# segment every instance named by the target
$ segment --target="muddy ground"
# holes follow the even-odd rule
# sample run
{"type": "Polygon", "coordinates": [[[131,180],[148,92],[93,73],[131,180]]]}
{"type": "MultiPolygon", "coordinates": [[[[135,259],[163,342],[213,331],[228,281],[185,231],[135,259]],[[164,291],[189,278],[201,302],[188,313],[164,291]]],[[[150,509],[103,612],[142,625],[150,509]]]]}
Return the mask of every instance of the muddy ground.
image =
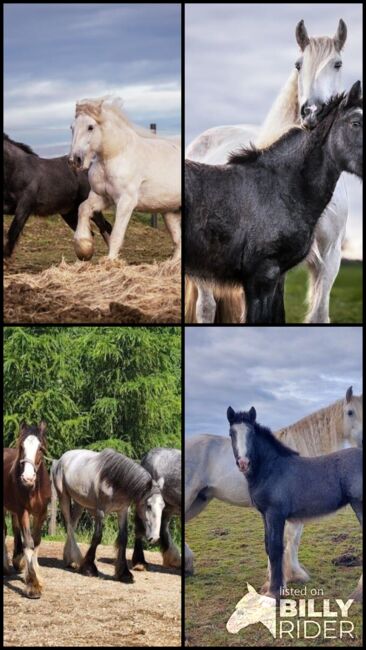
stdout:
{"type": "MultiPolygon", "coordinates": [[[[112,546],[99,546],[97,554],[97,566],[100,573],[100,578],[85,577],[71,570],[65,570],[62,561],[63,542],[42,542],[39,561],[44,583],[43,596],[38,600],[31,600],[23,596],[24,586],[22,576],[15,574],[4,580],[4,645],[33,647],[54,646],[81,647],[85,646],[110,647],[137,646],[181,646],[181,578],[178,572],[163,567],[160,553],[145,552],[146,558],[150,565],[150,570],[146,572],[134,572],[135,584],[123,584],[113,579],[115,550],[112,546]]],[[[82,553],[88,546],[81,544],[82,553]]],[[[128,551],[126,556],[130,559],[132,551],[128,551]]],[[[8,542],[9,551],[12,545],[8,542]]]]}

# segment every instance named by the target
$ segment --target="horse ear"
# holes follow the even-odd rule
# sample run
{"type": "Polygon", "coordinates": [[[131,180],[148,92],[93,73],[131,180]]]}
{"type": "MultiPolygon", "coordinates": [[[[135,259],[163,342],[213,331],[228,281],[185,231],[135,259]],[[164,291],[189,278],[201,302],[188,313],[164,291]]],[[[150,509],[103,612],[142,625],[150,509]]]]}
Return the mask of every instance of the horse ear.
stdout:
{"type": "Polygon", "coordinates": [[[247,581],[247,586],[248,592],[252,593],[256,593],[256,591],[247,581]]]}
{"type": "Polygon", "coordinates": [[[358,102],[360,101],[362,95],[361,88],[361,83],[360,81],[356,81],[352,86],[345,99],[342,103],[343,104],[343,108],[346,109],[353,106],[358,102]]]}
{"type": "Polygon", "coordinates": [[[234,421],[235,413],[235,412],[230,405],[227,410],[227,418],[230,424],[234,421]]]}
{"type": "Polygon", "coordinates": [[[254,423],[256,420],[256,411],[254,407],[251,407],[250,412],[249,410],[249,415],[251,423],[254,423]]]}
{"type": "Polygon", "coordinates": [[[47,423],[42,419],[40,423],[38,429],[39,427],[39,432],[43,435],[45,434],[47,427],[47,423]]]}
{"type": "Polygon", "coordinates": [[[298,44],[301,50],[304,51],[304,50],[309,43],[310,41],[306,28],[304,24],[304,20],[301,20],[297,25],[295,30],[296,38],[298,44]]]}
{"type": "Polygon", "coordinates": [[[342,19],[340,19],[336,33],[333,39],[335,48],[339,53],[343,48],[347,37],[347,27],[345,23],[342,19]]]}
{"type": "Polygon", "coordinates": [[[25,420],[22,420],[20,424],[19,430],[21,434],[27,427],[27,425],[25,420]]]}
{"type": "Polygon", "coordinates": [[[348,404],[351,400],[353,396],[353,388],[354,387],[350,386],[347,391],[346,394],[346,401],[348,404]]]}

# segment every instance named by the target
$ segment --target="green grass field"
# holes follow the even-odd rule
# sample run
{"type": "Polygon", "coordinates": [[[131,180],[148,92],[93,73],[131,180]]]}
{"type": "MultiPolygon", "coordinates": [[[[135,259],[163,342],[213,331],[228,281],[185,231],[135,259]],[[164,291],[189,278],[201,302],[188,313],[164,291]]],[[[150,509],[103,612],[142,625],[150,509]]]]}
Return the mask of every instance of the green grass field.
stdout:
{"type": "MultiPolygon", "coordinates": [[[[185,579],[185,629],[187,646],[252,647],[277,646],[344,647],[362,646],[361,625],[362,605],[353,603],[350,610],[350,618],[355,626],[355,640],[296,639],[292,640],[274,639],[261,622],[243,629],[237,634],[229,634],[226,629],[226,622],[234,611],[236,604],[247,591],[247,581],[259,592],[265,578],[267,562],[264,547],[262,518],[255,509],[235,507],[213,500],[204,512],[186,525],[185,538],[195,555],[195,575],[185,579]]],[[[362,570],[361,566],[334,565],[333,561],[345,554],[354,555],[355,561],[361,563],[361,531],[353,511],[348,507],[334,515],[308,524],[305,528],[300,547],[300,560],[311,575],[311,580],[307,585],[308,594],[311,588],[323,589],[324,597],[335,603],[335,598],[346,600],[356,585],[362,570]]],[[[290,584],[291,587],[303,588],[302,584],[290,584]]]]}
{"type": "MultiPolygon", "coordinates": [[[[362,263],[358,262],[343,262],[339,273],[331,293],[330,314],[331,322],[341,324],[362,323],[362,263]]],[[[308,273],[305,267],[301,266],[289,272],[286,279],[285,296],[286,322],[290,324],[303,322],[306,314],[306,307],[305,302],[308,273]]]]}

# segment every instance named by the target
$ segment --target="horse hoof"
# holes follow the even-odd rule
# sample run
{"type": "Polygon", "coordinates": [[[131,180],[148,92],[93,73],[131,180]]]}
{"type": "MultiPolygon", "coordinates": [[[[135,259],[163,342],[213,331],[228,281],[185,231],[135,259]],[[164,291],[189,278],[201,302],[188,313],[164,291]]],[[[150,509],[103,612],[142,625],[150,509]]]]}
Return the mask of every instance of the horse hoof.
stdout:
{"type": "Polygon", "coordinates": [[[128,584],[134,583],[134,581],[135,581],[133,576],[132,573],[127,573],[129,574],[116,575],[116,579],[121,582],[128,584]]]}
{"type": "Polygon", "coordinates": [[[95,565],[83,565],[79,568],[79,572],[83,575],[89,577],[98,577],[98,571],[95,565]]]}
{"type": "Polygon", "coordinates": [[[36,587],[32,585],[32,586],[27,587],[25,594],[26,597],[32,599],[38,599],[41,597],[41,593],[42,589],[41,586],[36,587]]]}
{"type": "Polygon", "coordinates": [[[141,562],[134,565],[132,566],[133,570],[138,571],[147,571],[148,569],[148,564],[146,563],[141,562]]]}
{"type": "Polygon", "coordinates": [[[92,258],[94,251],[94,246],[93,241],[86,238],[76,239],[75,238],[74,243],[75,252],[79,260],[84,261],[88,261],[92,258]]]}

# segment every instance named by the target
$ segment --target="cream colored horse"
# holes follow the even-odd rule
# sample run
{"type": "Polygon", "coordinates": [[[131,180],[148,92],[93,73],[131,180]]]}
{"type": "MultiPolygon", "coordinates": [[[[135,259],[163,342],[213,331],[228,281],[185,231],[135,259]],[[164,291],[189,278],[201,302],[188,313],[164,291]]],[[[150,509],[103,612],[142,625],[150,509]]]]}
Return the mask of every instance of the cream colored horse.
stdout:
{"type": "MultiPolygon", "coordinates": [[[[229,154],[252,141],[259,148],[265,148],[277,140],[284,132],[306,120],[310,122],[317,107],[342,90],[341,75],[341,51],[347,38],[347,27],[341,19],[334,37],[321,37],[309,38],[303,20],[296,26],[296,40],[301,50],[295,67],[271,108],[261,128],[244,125],[214,127],[201,134],[187,147],[186,158],[209,164],[226,164],[229,154]]],[[[305,262],[310,272],[310,279],[307,299],[309,306],[306,322],[315,323],[328,323],[330,292],[340,267],[342,244],[344,240],[348,209],[345,182],[341,176],[332,198],[317,225],[313,244],[305,262]]],[[[228,290],[197,283],[197,290],[189,278],[186,283],[186,322],[208,323],[214,321],[216,315],[217,322],[245,322],[245,307],[242,289],[228,290]]]]}
{"type": "MultiPolygon", "coordinates": [[[[251,505],[247,483],[244,475],[237,471],[233,457],[231,441],[229,437],[206,434],[186,438],[185,457],[185,518],[187,522],[202,512],[214,497],[233,505],[247,507],[251,505]]],[[[297,422],[276,432],[283,443],[310,457],[329,453],[348,446],[362,446],[362,395],[355,396],[350,386],[344,398],[326,407],[303,418],[297,422]]],[[[287,522],[285,530],[284,572],[287,582],[295,581],[306,582],[310,576],[299,563],[298,551],[304,524],[296,524],[287,522]]],[[[185,569],[187,573],[193,573],[193,555],[187,544],[185,550],[185,569]]]]}
{"type": "Polygon", "coordinates": [[[91,188],[88,199],[79,206],[78,225],[74,236],[75,250],[78,257],[84,260],[92,258],[94,248],[90,224],[90,220],[94,211],[103,210],[114,204],[116,208],[116,216],[109,242],[109,259],[116,259],[123,244],[125,233],[133,210],[151,213],[161,213],[175,246],[174,259],[179,259],[181,252],[181,146],[176,140],[160,138],[150,131],[138,128],[130,122],[121,108],[121,100],[105,97],[97,99],[86,99],[77,103],[75,120],[72,127],[73,135],[69,161],[78,168],[89,169],[89,180],[91,188]]]}

